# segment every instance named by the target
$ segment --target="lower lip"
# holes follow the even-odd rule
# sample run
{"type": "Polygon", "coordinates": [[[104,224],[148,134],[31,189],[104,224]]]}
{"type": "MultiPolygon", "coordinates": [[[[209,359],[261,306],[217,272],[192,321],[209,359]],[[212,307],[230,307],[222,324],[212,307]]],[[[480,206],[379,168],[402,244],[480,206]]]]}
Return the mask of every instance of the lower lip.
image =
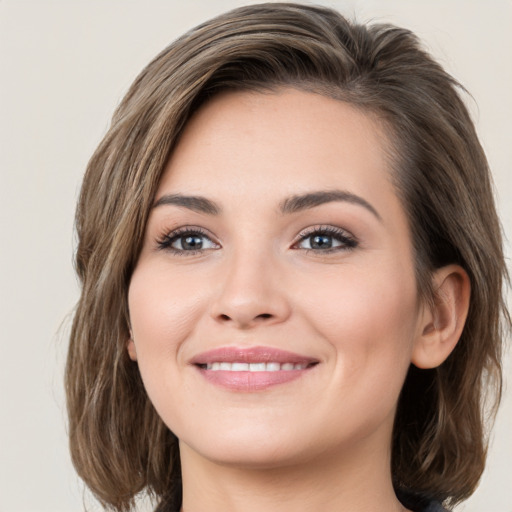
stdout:
{"type": "Polygon", "coordinates": [[[313,367],[309,367],[301,370],[283,370],[271,372],[229,371],[223,371],[221,370],[215,371],[198,368],[201,374],[212,384],[234,391],[258,391],[267,389],[271,387],[293,381],[304,376],[307,372],[311,371],[313,367]]]}

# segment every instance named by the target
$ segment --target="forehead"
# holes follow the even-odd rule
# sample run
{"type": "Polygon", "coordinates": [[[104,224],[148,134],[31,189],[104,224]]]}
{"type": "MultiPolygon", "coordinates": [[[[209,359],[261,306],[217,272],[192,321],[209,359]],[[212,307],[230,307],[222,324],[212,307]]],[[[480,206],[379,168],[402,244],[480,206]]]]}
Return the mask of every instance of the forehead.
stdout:
{"type": "Polygon", "coordinates": [[[378,119],[344,102],[318,94],[289,88],[271,92],[232,92],[220,94],[201,107],[189,121],[165,169],[157,195],[176,193],[207,196],[220,203],[228,203],[240,208],[275,206],[285,197],[320,190],[342,190],[361,197],[374,205],[376,210],[388,211],[390,215],[403,214],[390,177],[389,141],[378,119]]]}

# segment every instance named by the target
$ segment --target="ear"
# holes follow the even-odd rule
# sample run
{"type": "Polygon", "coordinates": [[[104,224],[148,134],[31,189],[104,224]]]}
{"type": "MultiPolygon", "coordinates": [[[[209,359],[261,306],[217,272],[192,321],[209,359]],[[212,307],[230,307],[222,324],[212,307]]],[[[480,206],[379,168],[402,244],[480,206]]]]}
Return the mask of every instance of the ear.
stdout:
{"type": "Polygon", "coordinates": [[[455,347],[461,335],[468,313],[471,289],[469,277],[464,269],[458,265],[449,265],[436,271],[433,276],[434,300],[432,307],[425,306],[420,322],[418,335],[413,350],[411,362],[417,367],[423,369],[435,368],[443,363],[455,347]]]}
{"type": "Polygon", "coordinates": [[[129,356],[132,361],[137,361],[137,356],[135,344],[133,340],[133,336],[131,330],[130,331],[130,337],[127,343],[127,349],[129,356]]]}

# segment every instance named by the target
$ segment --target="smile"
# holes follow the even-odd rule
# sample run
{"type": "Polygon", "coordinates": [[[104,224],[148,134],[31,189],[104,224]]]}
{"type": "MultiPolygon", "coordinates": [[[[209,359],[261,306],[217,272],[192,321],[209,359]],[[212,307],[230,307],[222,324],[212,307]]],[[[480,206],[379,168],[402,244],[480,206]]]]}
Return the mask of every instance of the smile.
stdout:
{"type": "Polygon", "coordinates": [[[320,362],[310,357],[270,347],[223,347],[199,354],[189,362],[196,367],[207,382],[231,391],[246,392],[260,391],[278,385],[290,382],[307,374],[320,362]]]}
{"type": "Polygon", "coordinates": [[[226,371],[239,372],[243,371],[254,372],[274,372],[281,371],[302,370],[309,366],[306,364],[294,363],[264,362],[258,363],[232,362],[215,362],[206,364],[206,370],[217,371],[226,371]]]}

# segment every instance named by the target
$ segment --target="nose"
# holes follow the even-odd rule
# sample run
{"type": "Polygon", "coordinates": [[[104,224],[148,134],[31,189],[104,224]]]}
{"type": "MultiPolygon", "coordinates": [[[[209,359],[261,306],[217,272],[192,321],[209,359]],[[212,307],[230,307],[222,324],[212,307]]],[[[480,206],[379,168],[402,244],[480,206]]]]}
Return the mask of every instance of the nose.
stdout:
{"type": "Polygon", "coordinates": [[[271,325],[285,321],[289,317],[291,309],[285,287],[283,286],[284,278],[283,272],[271,257],[253,254],[240,254],[225,263],[225,267],[220,274],[218,292],[212,302],[211,315],[216,322],[242,329],[249,329],[261,325],[271,325]]]}

